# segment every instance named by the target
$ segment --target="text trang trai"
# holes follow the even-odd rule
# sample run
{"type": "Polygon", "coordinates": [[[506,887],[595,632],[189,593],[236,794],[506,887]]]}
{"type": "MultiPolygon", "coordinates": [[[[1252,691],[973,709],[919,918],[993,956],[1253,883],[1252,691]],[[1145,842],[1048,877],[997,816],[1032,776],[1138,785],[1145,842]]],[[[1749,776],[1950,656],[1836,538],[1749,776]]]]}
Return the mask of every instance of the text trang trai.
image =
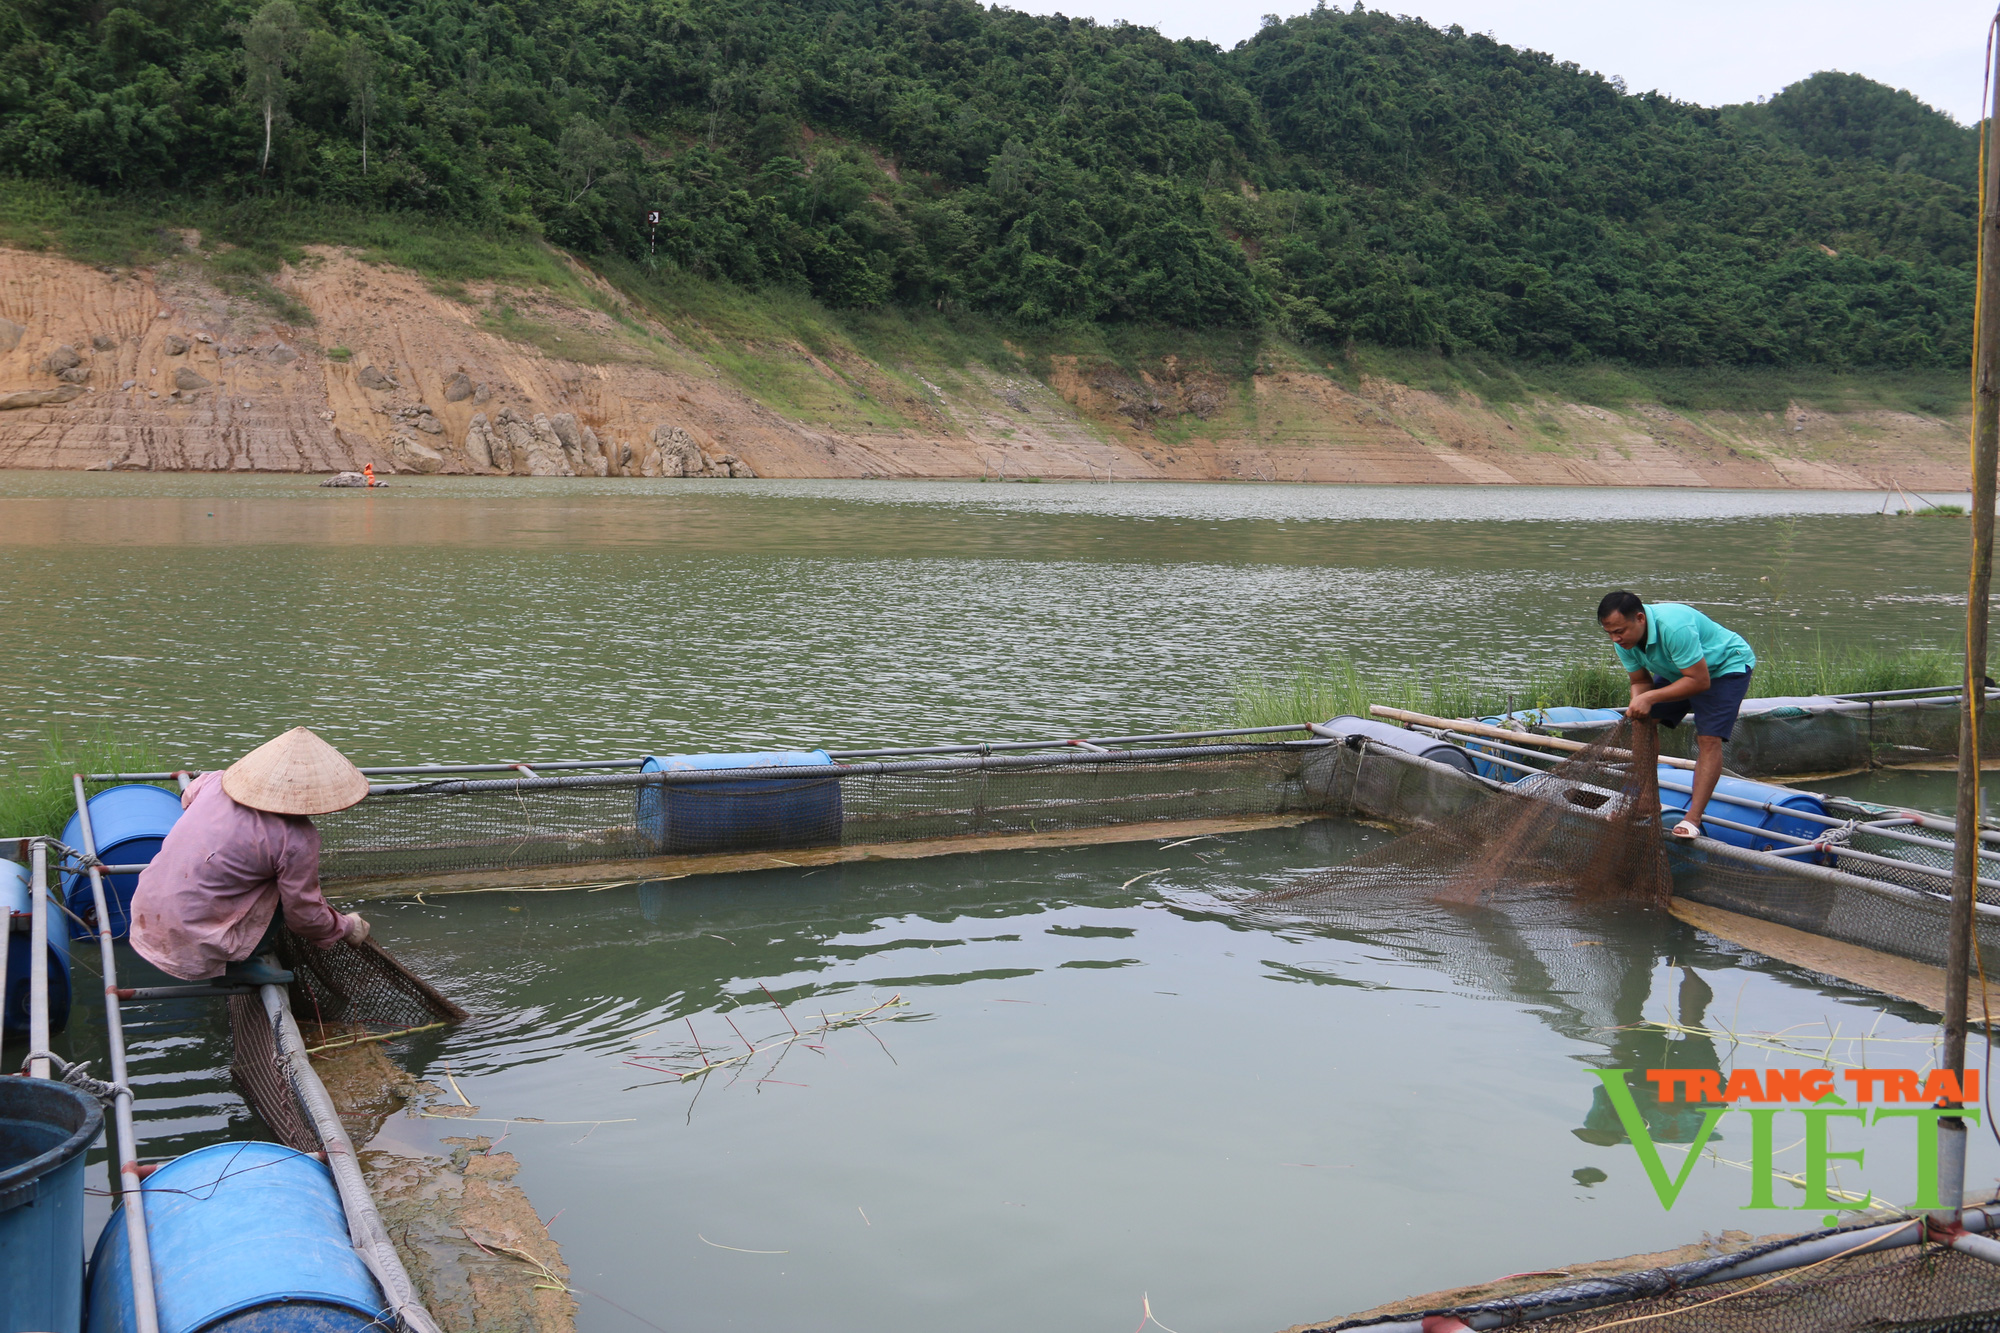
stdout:
{"type": "Polygon", "coordinates": [[[1946,1117],[1961,1117],[1969,1126],[1979,1122],[1978,1100],[1980,1071],[1881,1069],[1818,1069],[1719,1070],[1709,1069],[1656,1069],[1643,1071],[1650,1090],[1635,1094],[1629,1069],[1594,1070],[1663,1207],[1671,1209],[1725,1114],[1747,1116],[1750,1123],[1750,1199],[1745,1209],[1837,1210],[1869,1207],[1874,1191],[1858,1197],[1833,1187],[1830,1177],[1836,1163],[1864,1166],[1866,1148],[1833,1149],[1830,1139],[1833,1121],[1849,1121],[1869,1129],[1888,1121],[1909,1121],[1916,1130],[1916,1179],[1912,1208],[1940,1208],[1937,1162],[1937,1122],[1946,1117]],[[1663,1112],[1684,1117],[1699,1106],[1702,1121],[1686,1137],[1688,1152],[1677,1173],[1670,1175],[1660,1156],[1652,1126],[1638,1099],[1647,1093],[1658,1106],[1651,1119],[1658,1120],[1663,1112]],[[1775,1163],[1776,1123],[1781,1116],[1799,1118],[1787,1125],[1787,1135],[1804,1147],[1805,1164],[1799,1173],[1779,1172],[1775,1163]],[[1780,1179],[1802,1188],[1804,1201],[1793,1206],[1776,1203],[1774,1186],[1780,1179]]]}

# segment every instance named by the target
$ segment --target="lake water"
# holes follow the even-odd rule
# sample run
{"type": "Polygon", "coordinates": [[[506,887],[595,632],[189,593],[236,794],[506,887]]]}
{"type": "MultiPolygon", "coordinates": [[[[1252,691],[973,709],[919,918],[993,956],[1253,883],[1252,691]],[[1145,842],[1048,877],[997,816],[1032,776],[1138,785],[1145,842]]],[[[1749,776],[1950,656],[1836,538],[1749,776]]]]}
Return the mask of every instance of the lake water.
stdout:
{"type": "Polygon", "coordinates": [[[836,742],[842,745],[1123,732],[1213,717],[1238,681],[1347,653],[1371,668],[1459,669],[1505,680],[1549,659],[1604,651],[1590,611],[1609,586],[1702,603],[1762,648],[1853,640],[1951,642],[1963,588],[1962,524],[1881,517],[1873,494],[1485,488],[403,479],[378,493],[320,490],[306,477],[0,473],[0,600],[14,625],[43,627],[0,642],[0,773],[29,754],[45,726],[101,722],[150,736],[166,765],[215,766],[289,725],[308,723],[361,762],[534,758],[836,742]]]}
{"type": "MultiPolygon", "coordinates": [[[[1823,1211],[1749,1211],[1747,1118],[1730,1116],[1671,1211],[1662,1208],[1601,1094],[1596,1068],[1926,1066],[1934,1033],[1923,1012],[1718,944],[1663,916],[1625,909],[1468,912],[1362,897],[1337,929],[1246,912],[1242,900],[1388,836],[1342,820],[1199,841],[989,854],[689,879],[585,893],[489,894],[370,905],[380,938],[476,1015],[463,1029],[404,1040],[397,1058],[480,1106],[477,1121],[392,1119],[377,1147],[418,1152],[448,1133],[501,1132],[575,1274],[585,1333],[800,1325],[842,1330],[1131,1329],[1145,1301],[1172,1330],[1270,1329],[1460,1282],[1683,1243],[1731,1227],[1766,1233],[1818,1226],[1823,1211]],[[674,1072],[824,1020],[836,1030],[692,1081],[674,1072]]],[[[363,760],[544,756],[835,740],[847,743],[1124,730],[1205,716],[1240,678],[1347,651],[1370,664],[1504,673],[1597,646],[1589,609],[1606,586],[1701,601],[1757,641],[1951,641],[1963,568],[1961,525],[1875,517],[1879,496],[1789,494],[851,483],[404,483],[376,495],[316,491],[302,478],[0,476],[0,597],[40,637],[10,636],[1,732],[17,759],[50,717],[144,729],[173,762],[217,763],[290,723],[308,722],[363,760]]],[[[155,1009],[133,1034],[150,1157],[247,1130],[214,1013],[155,1009]]],[[[1839,1184],[1903,1203],[1914,1194],[1913,1129],[1839,1123],[1835,1148],[1867,1148],[1839,1184]]],[[[1938,805],[1930,775],[1873,776],[1870,797],[1938,805]]],[[[2000,1173],[1991,1138],[1974,1137],[1974,1188],[2000,1173]]],[[[1660,1115],[1656,1137],[1685,1144],[1688,1124],[1660,1115]]],[[[69,1034],[81,1049],[98,1040],[87,1012],[69,1034]]]]}

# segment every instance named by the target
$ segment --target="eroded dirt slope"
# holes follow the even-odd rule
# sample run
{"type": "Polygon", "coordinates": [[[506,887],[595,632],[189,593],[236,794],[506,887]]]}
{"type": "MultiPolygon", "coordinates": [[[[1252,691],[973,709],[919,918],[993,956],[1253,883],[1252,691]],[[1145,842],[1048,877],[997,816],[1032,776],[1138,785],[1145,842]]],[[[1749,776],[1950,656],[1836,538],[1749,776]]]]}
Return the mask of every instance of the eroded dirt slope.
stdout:
{"type": "Polygon", "coordinates": [[[696,349],[579,267],[577,275],[622,316],[542,294],[477,287],[444,295],[416,275],[325,249],[277,281],[313,318],[294,326],[205,282],[191,263],[132,270],[98,269],[44,254],[0,249],[0,468],[421,472],[615,476],[1014,477],[1418,483],[1491,483],[1949,489],[1963,485],[1963,422],[1894,412],[1681,413],[1643,404],[1622,412],[1571,403],[1491,404],[1363,378],[1351,387],[1316,367],[1269,358],[1256,375],[1234,379],[1172,360],[1143,375],[1084,358],[1056,358],[1047,382],[979,367],[877,366],[852,353],[832,362],[795,344],[696,349]]]}

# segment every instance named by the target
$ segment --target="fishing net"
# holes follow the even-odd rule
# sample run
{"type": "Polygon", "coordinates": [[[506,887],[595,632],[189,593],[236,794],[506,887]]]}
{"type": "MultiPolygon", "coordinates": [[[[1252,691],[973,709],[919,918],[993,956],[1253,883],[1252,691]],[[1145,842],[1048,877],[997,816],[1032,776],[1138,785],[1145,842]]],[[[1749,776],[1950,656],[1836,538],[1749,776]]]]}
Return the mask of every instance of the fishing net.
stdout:
{"type": "Polygon", "coordinates": [[[1673,883],[1661,834],[1662,814],[1657,782],[1658,734],[1656,723],[1624,723],[1554,766],[1497,790],[1460,782],[1464,793],[1450,815],[1340,866],[1318,872],[1252,901],[1253,906],[1282,904],[1286,913],[1310,916],[1339,909],[1333,898],[1354,889],[1391,888],[1414,892],[1445,903],[1470,906],[1517,894],[1553,895],[1579,902],[1633,902],[1665,907],[1673,883]]]}
{"type": "Polygon", "coordinates": [[[337,1023],[361,1027],[377,1033],[392,1033],[465,1020],[468,1014],[403,965],[373,940],[344,940],[330,947],[314,947],[288,930],[281,933],[277,949],[281,964],[295,974],[291,989],[291,1008],[301,1021],[325,1026],[337,1023]]]}
{"type": "MultiPolygon", "coordinates": [[[[315,947],[288,930],[279,933],[277,952],[281,964],[294,973],[288,1003],[311,1040],[354,1035],[391,1035],[465,1020],[468,1015],[373,941],[343,941],[327,948],[315,947]]],[[[300,1151],[318,1151],[322,1146],[307,1113],[280,1068],[274,1035],[260,992],[228,999],[232,1046],[231,1075],[239,1093],[280,1142],[300,1151]]]]}
{"type": "Polygon", "coordinates": [[[321,1152],[321,1143],[309,1117],[279,1067],[274,1034],[260,994],[254,993],[228,998],[227,1003],[232,1052],[230,1070],[233,1083],[249,1108],[260,1118],[276,1140],[299,1152],[321,1152]]]}
{"type": "MultiPolygon", "coordinates": [[[[1744,1255],[1603,1277],[1589,1282],[1456,1306],[1387,1310],[1342,1320],[1298,1326],[1290,1333],[1330,1333],[1388,1325],[1442,1329],[1526,1325],[1556,1333],[1618,1327],[1668,1333],[1986,1333],[2000,1327],[2000,1267],[1942,1246],[1926,1246],[1844,1255],[1785,1272],[1689,1286],[1690,1280],[1742,1261],[1744,1255]],[[1576,1296],[1591,1301],[1593,1308],[1554,1314],[1576,1296]]],[[[1819,1237],[1817,1233],[1756,1247],[1747,1254],[1776,1253],[1819,1237]]]]}
{"type": "Polygon", "coordinates": [[[441,781],[373,795],[346,811],[320,819],[323,882],[340,883],[647,859],[668,855],[731,854],[813,847],[1046,834],[1192,821],[1320,812],[1322,802],[1308,791],[1301,774],[1314,749],[1296,744],[1234,743],[1093,754],[1015,755],[842,766],[825,778],[772,777],[769,770],[724,781],[686,772],[529,779],[441,781]]]}

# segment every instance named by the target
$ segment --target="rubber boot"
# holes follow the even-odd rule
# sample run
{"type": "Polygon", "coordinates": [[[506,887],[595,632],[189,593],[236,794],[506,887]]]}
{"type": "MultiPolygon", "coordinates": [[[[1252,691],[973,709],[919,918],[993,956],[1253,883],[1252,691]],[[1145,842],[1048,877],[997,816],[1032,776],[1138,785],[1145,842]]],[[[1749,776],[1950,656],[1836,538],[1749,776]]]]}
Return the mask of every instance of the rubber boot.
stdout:
{"type": "Polygon", "coordinates": [[[275,955],[265,954],[246,960],[228,964],[217,984],[250,986],[273,985],[289,985],[294,979],[294,973],[279,966],[275,955]]]}

